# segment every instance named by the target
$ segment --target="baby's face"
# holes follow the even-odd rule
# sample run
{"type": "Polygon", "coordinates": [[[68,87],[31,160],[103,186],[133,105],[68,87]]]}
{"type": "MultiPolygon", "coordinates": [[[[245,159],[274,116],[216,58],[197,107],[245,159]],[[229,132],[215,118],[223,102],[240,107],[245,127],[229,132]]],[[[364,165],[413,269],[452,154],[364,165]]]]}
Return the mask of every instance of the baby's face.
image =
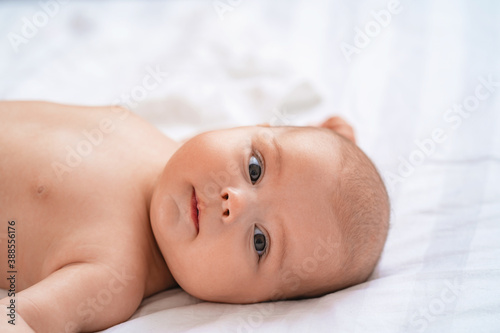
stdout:
{"type": "Polygon", "coordinates": [[[304,127],[264,127],[256,126],[203,133],[186,142],[169,160],[158,182],[151,204],[151,223],[157,242],[171,272],[178,284],[190,294],[208,301],[235,303],[250,303],[299,295],[308,285],[321,285],[324,280],[333,278],[341,265],[339,225],[334,219],[332,194],[335,187],[335,173],[339,168],[338,149],[328,130],[304,127]]]}

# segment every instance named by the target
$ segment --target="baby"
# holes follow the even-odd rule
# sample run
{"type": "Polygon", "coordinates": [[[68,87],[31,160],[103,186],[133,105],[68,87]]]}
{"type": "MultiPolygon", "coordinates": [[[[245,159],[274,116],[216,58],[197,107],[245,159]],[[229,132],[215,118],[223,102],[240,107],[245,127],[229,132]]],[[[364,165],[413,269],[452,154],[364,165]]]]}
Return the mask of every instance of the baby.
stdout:
{"type": "Polygon", "coordinates": [[[331,118],[318,127],[271,127],[267,125],[244,127],[202,133],[182,144],[172,140],[135,114],[120,107],[79,107],[40,102],[0,102],[0,218],[1,224],[0,287],[9,290],[9,295],[0,301],[3,310],[0,331],[72,332],[101,330],[127,320],[145,297],[179,286],[192,295],[213,302],[242,303],[315,297],[363,282],[369,277],[382,251],[388,230],[389,204],[385,187],[375,167],[356,145],[351,127],[338,117],[331,118]]]}

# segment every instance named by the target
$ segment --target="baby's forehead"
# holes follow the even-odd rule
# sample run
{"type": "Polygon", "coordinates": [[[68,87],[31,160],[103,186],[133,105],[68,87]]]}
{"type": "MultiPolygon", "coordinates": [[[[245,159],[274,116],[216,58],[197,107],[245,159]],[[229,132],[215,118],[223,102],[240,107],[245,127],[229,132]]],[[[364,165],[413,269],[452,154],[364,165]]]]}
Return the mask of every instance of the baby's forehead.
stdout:
{"type": "Polygon", "coordinates": [[[276,249],[284,252],[281,273],[287,275],[286,271],[292,271],[297,268],[305,271],[310,278],[323,273],[326,263],[333,263],[338,256],[342,245],[341,226],[334,213],[335,205],[328,193],[307,194],[302,191],[290,191],[293,193],[283,198],[283,203],[277,205],[276,215],[280,217],[272,220],[272,227],[273,235],[280,238],[275,240],[271,236],[271,249],[276,244],[276,249]],[[282,226],[283,232],[277,232],[282,226]]]}
{"type": "Polygon", "coordinates": [[[332,137],[323,131],[307,128],[277,128],[276,133],[276,139],[283,148],[282,182],[271,189],[278,198],[279,212],[286,226],[287,250],[286,260],[281,273],[287,276],[297,278],[302,271],[302,283],[320,279],[335,266],[334,256],[339,256],[339,250],[341,246],[339,221],[336,220],[334,192],[338,181],[337,176],[340,165],[339,151],[332,137]]]}
{"type": "Polygon", "coordinates": [[[334,132],[325,128],[311,127],[281,126],[276,127],[268,127],[261,131],[257,130],[257,136],[260,136],[262,140],[272,141],[274,140],[287,152],[291,153],[296,152],[302,154],[302,158],[310,158],[320,160],[324,160],[340,149],[342,142],[334,132]]]}

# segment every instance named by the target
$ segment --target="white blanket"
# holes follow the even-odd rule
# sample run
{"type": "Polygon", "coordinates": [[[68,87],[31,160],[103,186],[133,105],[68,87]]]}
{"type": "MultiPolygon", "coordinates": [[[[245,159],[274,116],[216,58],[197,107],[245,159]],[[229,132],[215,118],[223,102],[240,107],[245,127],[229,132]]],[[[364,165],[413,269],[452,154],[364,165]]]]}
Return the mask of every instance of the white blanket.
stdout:
{"type": "Polygon", "coordinates": [[[372,157],[386,180],[392,200],[391,228],[383,256],[369,282],[315,299],[238,306],[201,302],[178,289],[160,293],[145,300],[131,319],[104,332],[222,331],[315,332],[500,332],[500,72],[500,2],[490,1],[338,1],[226,1],[114,2],[44,2],[0,2],[0,99],[37,99],[65,103],[93,105],[115,103],[126,104],[173,138],[182,139],[208,129],[268,122],[274,125],[315,123],[332,114],[340,114],[353,124],[361,147],[372,157]]]}

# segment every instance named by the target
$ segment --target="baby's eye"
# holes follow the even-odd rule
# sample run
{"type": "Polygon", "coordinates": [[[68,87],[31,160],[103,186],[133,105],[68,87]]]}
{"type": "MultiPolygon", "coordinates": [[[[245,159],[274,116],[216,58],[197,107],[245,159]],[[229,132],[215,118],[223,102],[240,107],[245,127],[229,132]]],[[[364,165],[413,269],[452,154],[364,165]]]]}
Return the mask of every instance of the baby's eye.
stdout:
{"type": "Polygon", "coordinates": [[[251,156],[250,160],[249,161],[249,173],[252,184],[255,184],[259,179],[261,175],[262,169],[260,162],[255,156],[251,156]]]}
{"type": "Polygon", "coordinates": [[[262,231],[256,226],[254,228],[254,246],[259,256],[259,257],[263,255],[266,249],[267,245],[266,238],[262,231]]]}

